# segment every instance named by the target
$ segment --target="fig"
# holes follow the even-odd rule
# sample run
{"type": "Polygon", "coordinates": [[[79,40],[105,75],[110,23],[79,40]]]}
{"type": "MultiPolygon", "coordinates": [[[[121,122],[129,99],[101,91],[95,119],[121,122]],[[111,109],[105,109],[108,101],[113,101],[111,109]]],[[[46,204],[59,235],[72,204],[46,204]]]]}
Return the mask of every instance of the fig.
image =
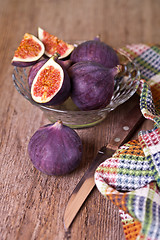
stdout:
{"type": "Polygon", "coordinates": [[[44,64],[49,59],[44,59],[40,61],[32,66],[29,72],[28,78],[28,82],[30,89],[32,84],[32,83],[37,73],[44,64]]]}
{"type": "Polygon", "coordinates": [[[93,61],[99,63],[108,68],[112,68],[118,65],[119,65],[119,59],[116,52],[112,47],[101,41],[100,40],[99,38],[96,38],[93,40],[86,41],[80,44],[75,48],[71,54],[70,59],[71,59],[73,63],[85,61],[93,61]]]}
{"type": "Polygon", "coordinates": [[[51,34],[39,27],[38,30],[38,37],[43,43],[45,47],[45,54],[49,57],[53,56],[56,52],[60,54],[59,60],[66,57],[73,51],[74,47],[73,45],[69,44],[62,40],[51,34]]]}
{"type": "MultiPolygon", "coordinates": [[[[64,67],[60,66],[55,60],[55,56],[53,56],[46,62],[41,67],[38,64],[38,68],[40,67],[40,68],[35,76],[31,86],[31,95],[34,101],[38,103],[42,103],[48,105],[55,105],[60,104],[66,100],[69,96],[71,87],[69,75],[68,74],[64,67]]],[[[29,79],[30,83],[33,80],[29,79]]]]}
{"type": "MultiPolygon", "coordinates": [[[[41,60],[32,66],[29,72],[28,79],[29,87],[31,88],[32,83],[37,73],[44,64],[49,59],[44,59],[42,60],[41,60]]],[[[71,60],[69,59],[65,60],[61,61],[63,60],[58,60],[57,58],[56,62],[61,65],[62,68],[67,70],[71,65],[71,60]]]]}
{"type": "Polygon", "coordinates": [[[82,157],[82,143],[80,138],[76,131],[67,126],[63,125],[64,124],[60,121],[55,122],[57,123],[46,125],[38,129],[31,138],[28,145],[28,150],[29,156],[34,166],[40,171],[48,175],[64,175],[71,172],[77,168],[81,161],[82,157]]]}
{"type": "Polygon", "coordinates": [[[20,67],[25,67],[30,66],[37,62],[42,56],[44,53],[45,49],[43,43],[37,38],[33,35],[28,33],[25,33],[23,38],[14,54],[14,56],[12,60],[12,65],[20,67]]]}
{"type": "Polygon", "coordinates": [[[94,62],[87,61],[87,62],[83,61],[85,62],[79,62],[74,64],[69,68],[69,72],[71,80],[72,89],[71,90],[71,97],[73,101],[77,106],[79,109],[84,110],[92,110],[102,108],[108,105],[110,101],[114,91],[114,77],[119,73],[120,69],[120,64],[116,67],[112,68],[107,68],[98,63],[94,62]]]}

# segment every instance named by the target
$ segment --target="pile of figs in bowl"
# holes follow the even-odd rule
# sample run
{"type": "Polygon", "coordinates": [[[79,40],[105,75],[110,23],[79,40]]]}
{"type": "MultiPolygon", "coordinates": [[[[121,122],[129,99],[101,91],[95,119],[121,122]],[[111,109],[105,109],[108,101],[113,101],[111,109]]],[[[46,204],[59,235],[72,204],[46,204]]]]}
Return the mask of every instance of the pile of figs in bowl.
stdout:
{"type": "Polygon", "coordinates": [[[67,43],[39,28],[37,37],[30,34],[25,34],[23,39],[18,47],[12,60],[12,64],[14,68],[12,76],[14,84],[19,93],[24,97],[32,104],[42,110],[47,118],[53,123],[60,120],[66,125],[72,128],[81,128],[94,126],[106,118],[107,114],[126,101],[136,92],[139,85],[140,74],[135,64],[125,55],[115,50],[110,46],[103,42],[97,36],[94,40],[78,41],[72,44],[67,43]]]}

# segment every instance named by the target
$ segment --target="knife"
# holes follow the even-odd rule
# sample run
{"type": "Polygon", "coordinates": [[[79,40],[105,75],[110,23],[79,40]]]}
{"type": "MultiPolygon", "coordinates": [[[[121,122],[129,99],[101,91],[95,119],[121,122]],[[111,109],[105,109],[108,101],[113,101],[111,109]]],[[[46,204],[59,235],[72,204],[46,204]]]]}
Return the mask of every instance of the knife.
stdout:
{"type": "Polygon", "coordinates": [[[144,119],[144,118],[141,113],[139,106],[139,98],[137,94],[136,94],[132,97],[132,101],[127,109],[126,113],[122,120],[119,123],[118,121],[118,125],[117,129],[118,129],[111,140],[107,145],[102,147],[98,152],[90,167],[89,168],[85,173],[73,191],[67,204],[64,214],[64,226],[66,230],[69,228],[80,209],[83,204],[90,193],[94,187],[95,186],[94,175],[96,168],[104,161],[112,156],[118,148],[131,138],[132,135],[136,129],[141,124],[144,119]]]}

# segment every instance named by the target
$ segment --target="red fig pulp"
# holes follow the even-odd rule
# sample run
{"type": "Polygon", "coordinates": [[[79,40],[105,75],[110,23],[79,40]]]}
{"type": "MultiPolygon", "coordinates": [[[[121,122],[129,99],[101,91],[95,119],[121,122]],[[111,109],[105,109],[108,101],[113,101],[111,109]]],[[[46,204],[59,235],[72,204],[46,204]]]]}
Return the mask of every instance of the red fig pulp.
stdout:
{"type": "Polygon", "coordinates": [[[28,79],[29,87],[31,88],[32,83],[37,73],[44,64],[45,63],[47,62],[47,59],[43,59],[45,60],[42,60],[32,66],[29,72],[28,79]]]}
{"type": "Polygon", "coordinates": [[[59,60],[66,57],[73,51],[74,47],[73,45],[69,44],[64,41],[59,39],[55,36],[51,34],[39,27],[38,30],[38,36],[39,38],[43,43],[45,47],[45,54],[49,57],[53,56],[56,52],[60,54],[59,60]]]}
{"type": "MultiPolygon", "coordinates": [[[[31,88],[32,83],[37,73],[44,64],[45,63],[46,63],[48,59],[44,59],[42,60],[41,60],[32,66],[29,72],[28,79],[29,87],[31,88]]],[[[61,61],[63,60],[58,60],[57,58],[56,62],[62,67],[65,72],[66,76],[68,73],[66,71],[71,65],[71,60],[69,59],[61,61]]]]}
{"type": "Polygon", "coordinates": [[[19,46],[15,52],[14,56],[12,60],[12,65],[22,67],[24,67],[32,65],[38,61],[42,56],[44,53],[45,48],[44,47],[43,43],[37,38],[34,35],[26,33],[23,38],[19,46]]]}
{"type": "Polygon", "coordinates": [[[114,79],[115,75],[119,72],[119,68],[118,67],[110,68],[106,68],[99,64],[94,62],[88,62],[90,61],[86,62],[79,62],[75,64],[70,67],[69,72],[71,78],[72,86],[71,95],[72,99],[79,109],[84,110],[92,110],[102,108],[106,106],[110,101],[113,94],[114,88],[114,79]]]}
{"type": "Polygon", "coordinates": [[[55,105],[59,104],[63,102],[69,97],[70,93],[70,79],[67,72],[55,61],[54,62],[54,57],[51,57],[46,63],[41,66],[33,80],[31,88],[31,95],[34,101],[38,103],[42,103],[51,105],[55,105]]]}
{"type": "Polygon", "coordinates": [[[34,166],[39,170],[44,173],[48,175],[63,175],[69,173],[78,167],[81,161],[82,157],[82,143],[77,133],[72,129],[62,124],[63,122],[59,121],[54,124],[52,124],[42,127],[34,133],[30,140],[28,147],[28,152],[31,160],[34,166]]]}
{"type": "Polygon", "coordinates": [[[71,57],[70,57],[73,63],[84,61],[93,61],[99,63],[108,68],[111,68],[116,66],[119,64],[119,60],[116,52],[114,49],[98,39],[94,39],[96,40],[91,40],[83,42],[84,43],[79,44],[77,48],[75,48],[71,54],[71,57]]]}

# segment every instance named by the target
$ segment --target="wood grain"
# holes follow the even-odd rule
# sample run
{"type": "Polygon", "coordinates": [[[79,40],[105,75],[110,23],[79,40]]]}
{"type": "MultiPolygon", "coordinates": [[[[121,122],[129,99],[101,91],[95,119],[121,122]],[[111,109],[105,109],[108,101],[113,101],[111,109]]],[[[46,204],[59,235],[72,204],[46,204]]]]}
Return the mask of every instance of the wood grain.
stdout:
{"type": "MultiPolygon", "coordinates": [[[[109,141],[109,140],[116,130],[117,124],[123,113],[124,109],[121,106],[112,113],[100,124],[92,128],[76,130],[82,140],[84,150],[82,163],[78,169],[72,173],[63,177],[49,177],[35,170],[29,159],[27,151],[28,142],[30,138],[37,129],[48,122],[43,113],[28,102],[17,92],[13,85],[11,76],[13,68],[11,65],[11,59],[24,33],[28,32],[36,35],[38,26],[43,28],[63,39],[72,41],[79,40],[92,39],[99,33],[102,40],[114,47],[122,46],[128,43],[151,42],[159,43],[160,35],[159,27],[160,17],[159,11],[160,7],[160,0],[120,0],[83,0],[79,1],[73,0],[29,0],[25,1],[17,0],[0,0],[0,98],[0,207],[0,239],[5,240],[11,239],[14,240],[36,240],[34,239],[57,240],[70,239],[95,240],[117,240],[124,239],[123,232],[117,208],[101,195],[96,188],[93,191],[79,213],[72,225],[71,231],[65,232],[63,224],[63,215],[65,207],[71,193],[81,177],[90,164],[98,149],[109,141]]],[[[153,125],[151,121],[146,121],[140,129],[150,129],[153,125]]]]}

